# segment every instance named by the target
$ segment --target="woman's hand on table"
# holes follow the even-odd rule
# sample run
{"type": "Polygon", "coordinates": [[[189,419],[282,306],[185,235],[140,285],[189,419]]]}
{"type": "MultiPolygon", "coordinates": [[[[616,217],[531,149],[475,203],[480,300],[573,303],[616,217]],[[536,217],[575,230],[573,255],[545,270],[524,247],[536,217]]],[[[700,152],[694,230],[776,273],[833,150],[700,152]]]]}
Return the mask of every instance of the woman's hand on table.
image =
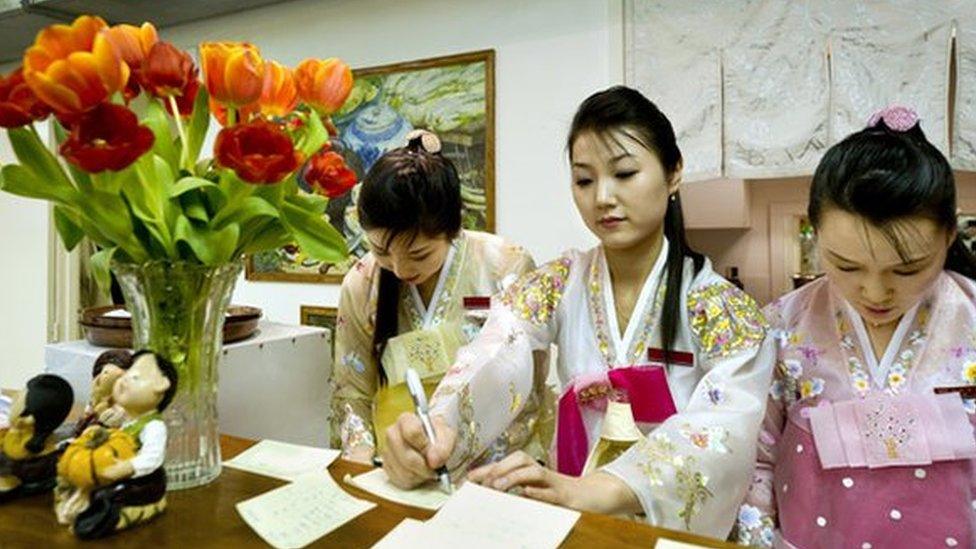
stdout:
{"type": "Polygon", "coordinates": [[[639,513],[642,509],[636,496],[624,482],[609,473],[597,472],[581,477],[575,477],[559,473],[540,464],[525,452],[518,451],[498,462],[480,467],[468,473],[468,481],[501,491],[519,489],[523,496],[548,503],[578,510],[604,514],[639,513]]]}

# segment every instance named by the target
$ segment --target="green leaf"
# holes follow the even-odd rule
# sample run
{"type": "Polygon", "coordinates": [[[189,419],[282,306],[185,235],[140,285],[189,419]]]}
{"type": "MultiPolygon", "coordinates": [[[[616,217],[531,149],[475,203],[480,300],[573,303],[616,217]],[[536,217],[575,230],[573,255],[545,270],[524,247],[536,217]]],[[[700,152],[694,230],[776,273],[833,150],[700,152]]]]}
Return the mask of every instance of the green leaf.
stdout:
{"type": "Polygon", "coordinates": [[[270,217],[275,218],[279,217],[279,210],[273,206],[262,198],[255,196],[246,197],[236,205],[227,207],[221,210],[213,219],[212,226],[219,228],[228,223],[234,223],[243,224],[254,218],[265,217],[270,217]]]}
{"type": "Polygon", "coordinates": [[[9,193],[28,198],[47,200],[71,206],[78,198],[78,192],[70,185],[59,185],[45,180],[23,165],[9,164],[2,167],[2,184],[0,188],[9,193]]]}
{"type": "Polygon", "coordinates": [[[101,290],[106,292],[110,291],[111,283],[110,266],[112,258],[118,250],[115,246],[98,251],[90,257],[90,264],[93,276],[98,286],[101,290]]]}
{"type": "Polygon", "coordinates": [[[305,126],[305,132],[299,143],[298,149],[308,157],[317,152],[323,145],[329,141],[328,131],[323,124],[319,115],[314,112],[310,112],[308,116],[308,120],[305,126]]]}
{"type": "Polygon", "coordinates": [[[187,143],[185,144],[189,165],[195,165],[198,158],[210,124],[210,116],[208,100],[208,93],[205,86],[201,86],[195,99],[193,109],[187,129],[187,143]]]}
{"type": "Polygon", "coordinates": [[[279,183],[274,185],[262,185],[253,190],[253,195],[260,197],[276,207],[280,207],[284,199],[285,194],[285,190],[283,185],[279,183]]]}
{"type": "Polygon", "coordinates": [[[229,224],[221,230],[215,231],[206,227],[195,226],[186,216],[182,215],[177,218],[175,233],[177,241],[187,244],[198,259],[204,264],[214,266],[231,260],[237,245],[240,229],[238,224],[229,224]]]}
{"type": "Polygon", "coordinates": [[[72,188],[71,184],[61,166],[54,155],[41,141],[36,131],[31,127],[8,129],[8,136],[15,153],[21,164],[28,168],[44,181],[46,185],[53,186],[72,188]]]}
{"type": "Polygon", "coordinates": [[[154,100],[149,102],[143,122],[153,133],[155,138],[152,151],[165,160],[173,172],[179,172],[179,151],[174,142],[169,119],[164,108],[159,101],[154,100]]]}
{"type": "Polygon", "coordinates": [[[103,242],[97,242],[105,247],[117,246],[129,256],[134,262],[141,262],[148,259],[146,251],[134,233],[134,228],[131,221],[129,206],[119,195],[96,190],[86,195],[85,207],[78,210],[80,224],[87,234],[98,235],[103,242]]]}
{"type": "Polygon", "coordinates": [[[213,188],[219,191],[220,189],[217,184],[209,180],[203,178],[188,176],[180,179],[176,183],[170,190],[169,195],[170,198],[175,198],[191,190],[202,188],[213,188]]]}
{"type": "Polygon", "coordinates": [[[199,192],[188,192],[181,195],[178,199],[182,207],[184,215],[193,220],[209,224],[210,216],[205,203],[204,195],[199,192]]]}
{"type": "Polygon", "coordinates": [[[72,214],[63,206],[54,206],[53,211],[54,221],[56,229],[67,251],[71,252],[85,236],[84,232],[72,218],[72,214]]]}
{"type": "Polygon", "coordinates": [[[328,203],[328,198],[319,195],[303,193],[285,197],[285,201],[313,213],[320,215],[325,213],[328,203]]]}
{"type": "Polygon", "coordinates": [[[240,239],[241,243],[241,252],[245,254],[253,254],[264,251],[277,249],[293,242],[294,240],[288,230],[277,220],[265,220],[257,222],[253,229],[247,229],[243,231],[240,239]]]}
{"type": "MultiPolygon", "coordinates": [[[[66,160],[63,164],[66,166],[71,177],[80,190],[84,191],[92,188],[91,175],[67,161],[66,160]]],[[[54,129],[56,141],[59,146],[67,139],[68,135],[66,129],[54,118],[51,123],[54,129]]]]}
{"type": "Polygon", "coordinates": [[[135,173],[124,179],[122,183],[122,190],[135,216],[143,221],[148,232],[162,247],[171,258],[176,258],[176,249],[170,230],[170,222],[175,223],[177,212],[168,197],[167,189],[171,186],[173,175],[167,162],[158,156],[151,154],[139,159],[135,165],[135,173]]]}
{"type": "Polygon", "coordinates": [[[320,261],[331,263],[337,263],[346,259],[348,255],[345,240],[339,232],[320,215],[313,214],[287,201],[283,205],[281,211],[282,215],[281,220],[301,248],[311,257],[320,261]]]}

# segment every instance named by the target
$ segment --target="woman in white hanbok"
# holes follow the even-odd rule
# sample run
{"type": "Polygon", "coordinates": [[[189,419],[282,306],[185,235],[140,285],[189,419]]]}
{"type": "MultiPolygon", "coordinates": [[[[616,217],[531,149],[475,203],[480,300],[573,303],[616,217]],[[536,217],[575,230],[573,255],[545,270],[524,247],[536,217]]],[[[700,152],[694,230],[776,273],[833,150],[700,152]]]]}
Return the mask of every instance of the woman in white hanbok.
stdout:
{"type": "Polygon", "coordinates": [[[519,487],[526,496],[584,510],[643,515],[649,523],[725,538],[732,527],[739,501],[746,492],[755,455],[755,444],[771,373],[773,349],[766,342],[765,323],[753,300],[714,272],[706,259],[686,244],[678,192],[682,161],[670,123],[654,104],[632,88],[615,87],[589,97],[575,115],[568,143],[573,174],[573,197],[585,224],[601,242],[586,252],[570,251],[521,279],[494,302],[484,330],[459,356],[436,391],[432,408],[437,443],[429,444],[415,415],[405,415],[389,430],[384,465],[393,483],[406,487],[417,485],[443,464],[456,473],[509,453],[508,457],[470,472],[468,479],[503,490],[519,487]],[[521,412],[548,373],[531,355],[558,344],[558,375],[562,388],[549,469],[519,450],[519,426],[531,421],[521,412]],[[617,442],[623,434],[637,441],[618,457],[601,455],[601,438],[617,442]]]}

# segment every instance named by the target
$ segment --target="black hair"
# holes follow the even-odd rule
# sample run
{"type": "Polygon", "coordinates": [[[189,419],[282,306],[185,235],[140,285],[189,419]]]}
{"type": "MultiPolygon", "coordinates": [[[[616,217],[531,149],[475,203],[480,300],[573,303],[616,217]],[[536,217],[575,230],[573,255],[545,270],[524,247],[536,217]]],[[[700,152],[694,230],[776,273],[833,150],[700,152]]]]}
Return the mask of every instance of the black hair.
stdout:
{"type": "Polygon", "coordinates": [[[51,374],[42,374],[28,380],[24,409],[20,416],[24,417],[29,416],[34,419],[34,431],[32,436],[25,445],[26,449],[34,454],[40,453],[44,448],[46,439],[56,430],[67,417],[72,407],[74,398],[73,390],[68,382],[62,378],[51,374]]]}
{"type": "Polygon", "coordinates": [[[126,371],[132,365],[132,354],[129,350],[123,349],[112,349],[104,352],[99,355],[93,365],[92,372],[92,378],[97,377],[102,371],[107,364],[112,364],[126,371]]]}
{"type": "Polygon", "coordinates": [[[158,354],[148,350],[141,350],[132,355],[131,364],[134,364],[139,357],[149,354],[154,356],[158,368],[164,377],[168,379],[170,383],[156,409],[161,413],[167,408],[173,399],[177,390],[178,384],[178,374],[173,364],[169,361],[158,354]]]}
{"type": "MultiPolygon", "coordinates": [[[[952,170],[944,155],[928,141],[918,123],[906,131],[891,130],[882,119],[873,125],[850,135],[827,151],[816,169],[810,191],[808,216],[813,226],[818,228],[824,210],[833,207],[862,217],[878,228],[904,261],[910,261],[904,240],[908,235],[902,220],[911,216],[925,216],[949,231],[955,230],[957,222],[955,181],[952,170]]],[[[944,267],[976,280],[976,260],[958,235],[949,247],[944,267]]]]}
{"type": "MultiPolygon", "coordinates": [[[[425,139],[437,141],[432,133],[414,135],[406,146],[389,151],[379,158],[366,174],[360,188],[357,206],[360,224],[365,230],[384,229],[388,231],[383,247],[388,247],[397,237],[404,235],[411,240],[420,234],[430,237],[445,236],[451,240],[460,233],[462,218],[462,203],[459,177],[453,163],[439,152],[439,147],[425,146],[425,139]]],[[[373,353],[379,368],[380,383],[385,385],[387,377],[380,361],[387,341],[398,334],[398,307],[402,283],[393,272],[381,268],[373,340],[373,353]]]]}
{"type": "MultiPolygon", "coordinates": [[[[615,86],[591,95],[579,107],[573,119],[567,142],[567,148],[571,158],[574,141],[584,132],[592,132],[608,140],[615,140],[611,132],[619,132],[634,140],[655,154],[661,163],[669,180],[681,169],[682,157],[671,123],[655,104],[636,90],[623,86],[615,86]]],[[[666,286],[662,308],[661,339],[666,363],[668,363],[681,319],[682,291],[685,257],[692,259],[695,275],[703,268],[704,256],[692,249],[687,241],[683,220],[680,196],[676,191],[673,197],[669,197],[664,220],[664,234],[669,244],[666,266],[666,286]]]]}

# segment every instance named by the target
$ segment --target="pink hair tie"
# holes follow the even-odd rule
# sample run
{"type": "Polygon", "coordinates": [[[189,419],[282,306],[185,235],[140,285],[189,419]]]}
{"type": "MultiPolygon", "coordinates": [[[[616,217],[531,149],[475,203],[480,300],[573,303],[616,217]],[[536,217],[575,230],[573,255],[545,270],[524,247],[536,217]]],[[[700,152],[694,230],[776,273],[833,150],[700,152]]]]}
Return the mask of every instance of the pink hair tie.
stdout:
{"type": "Polygon", "coordinates": [[[879,121],[883,121],[886,127],[893,131],[900,132],[905,132],[910,130],[920,121],[917,112],[912,108],[899,105],[891,105],[880,110],[870,117],[868,123],[868,127],[874,127],[879,121]]]}

